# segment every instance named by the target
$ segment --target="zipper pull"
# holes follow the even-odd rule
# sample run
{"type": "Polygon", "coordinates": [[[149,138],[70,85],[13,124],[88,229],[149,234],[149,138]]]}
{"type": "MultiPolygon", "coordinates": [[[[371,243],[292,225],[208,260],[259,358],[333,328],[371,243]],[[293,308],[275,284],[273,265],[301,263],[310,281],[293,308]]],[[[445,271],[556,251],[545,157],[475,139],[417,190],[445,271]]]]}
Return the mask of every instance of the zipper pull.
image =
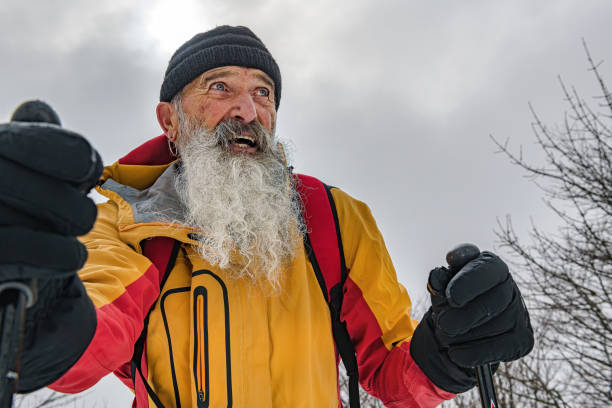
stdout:
{"type": "Polygon", "coordinates": [[[205,401],[205,396],[204,392],[200,390],[199,392],[198,390],[198,399],[203,402],[205,401]]]}

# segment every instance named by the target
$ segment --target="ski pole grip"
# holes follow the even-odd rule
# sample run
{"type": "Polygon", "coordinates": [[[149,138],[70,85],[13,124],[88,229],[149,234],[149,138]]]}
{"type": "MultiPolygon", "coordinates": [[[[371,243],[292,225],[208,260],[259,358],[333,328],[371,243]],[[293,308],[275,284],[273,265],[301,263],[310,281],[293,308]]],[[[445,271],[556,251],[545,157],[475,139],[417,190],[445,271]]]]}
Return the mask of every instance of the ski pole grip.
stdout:
{"type": "Polygon", "coordinates": [[[476,245],[468,243],[464,243],[459,245],[447,253],[446,260],[450,268],[451,273],[455,274],[466,264],[470,261],[476,258],[480,255],[480,250],[476,245]]]}
{"type": "MultiPolygon", "coordinates": [[[[496,393],[492,377],[492,371],[489,363],[481,366],[475,367],[475,374],[477,379],[481,400],[482,408],[498,408],[496,393]]],[[[472,260],[477,258],[480,254],[480,250],[473,244],[465,243],[459,245],[447,253],[446,260],[453,275],[457,273],[462,267],[472,260]]]]}

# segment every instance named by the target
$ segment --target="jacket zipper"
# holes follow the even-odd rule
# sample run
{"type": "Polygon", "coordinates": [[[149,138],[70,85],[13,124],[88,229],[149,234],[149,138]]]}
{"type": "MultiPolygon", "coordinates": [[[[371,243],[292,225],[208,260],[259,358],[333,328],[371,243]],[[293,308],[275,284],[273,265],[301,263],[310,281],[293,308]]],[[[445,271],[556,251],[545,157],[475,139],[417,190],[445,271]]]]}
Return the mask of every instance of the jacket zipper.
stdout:
{"type": "Polygon", "coordinates": [[[202,402],[204,402],[205,397],[203,384],[202,383],[204,375],[203,370],[203,346],[202,342],[203,334],[203,296],[197,296],[197,305],[196,303],[197,311],[197,321],[198,339],[199,339],[197,347],[198,347],[197,360],[197,366],[198,394],[198,399],[202,402]]]}
{"type": "MultiPolygon", "coordinates": [[[[208,292],[205,286],[198,286],[194,288],[193,297],[193,308],[194,323],[193,330],[195,339],[193,352],[194,356],[193,367],[195,379],[195,385],[197,396],[196,400],[198,408],[208,408],[211,402],[209,382],[209,364],[208,305],[208,292]],[[198,304],[201,305],[198,310],[198,304]]],[[[231,366],[231,356],[229,314],[229,305],[227,288],[222,279],[212,272],[208,270],[199,270],[192,273],[192,277],[203,275],[208,276],[215,280],[222,291],[224,312],[225,336],[225,359],[226,381],[227,408],[232,408],[233,404],[231,366]]]]}
{"type": "Polygon", "coordinates": [[[209,403],[208,386],[208,360],[207,351],[208,345],[206,295],[206,289],[200,286],[195,289],[194,296],[195,337],[195,360],[194,369],[197,398],[197,403],[198,407],[208,407],[209,403]]]}

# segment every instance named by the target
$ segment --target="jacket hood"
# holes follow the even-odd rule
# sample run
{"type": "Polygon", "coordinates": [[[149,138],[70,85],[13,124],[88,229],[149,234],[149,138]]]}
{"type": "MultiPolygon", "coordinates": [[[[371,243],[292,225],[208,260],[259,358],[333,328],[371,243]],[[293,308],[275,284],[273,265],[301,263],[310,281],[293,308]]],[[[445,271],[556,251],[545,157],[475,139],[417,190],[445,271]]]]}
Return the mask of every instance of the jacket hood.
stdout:
{"type": "Polygon", "coordinates": [[[96,188],[99,193],[105,196],[115,203],[119,210],[118,214],[119,228],[123,230],[139,225],[157,223],[155,224],[181,223],[184,218],[184,208],[178,197],[174,184],[175,173],[178,166],[178,158],[170,153],[165,134],[150,140],[141,145],[113,164],[106,166],[96,188]]]}
{"type": "Polygon", "coordinates": [[[171,153],[168,144],[166,136],[163,134],[148,141],[136,148],[114,163],[105,167],[99,183],[99,186],[109,179],[113,179],[118,183],[140,190],[150,187],[165,170],[172,163],[179,158],[171,153]]]}

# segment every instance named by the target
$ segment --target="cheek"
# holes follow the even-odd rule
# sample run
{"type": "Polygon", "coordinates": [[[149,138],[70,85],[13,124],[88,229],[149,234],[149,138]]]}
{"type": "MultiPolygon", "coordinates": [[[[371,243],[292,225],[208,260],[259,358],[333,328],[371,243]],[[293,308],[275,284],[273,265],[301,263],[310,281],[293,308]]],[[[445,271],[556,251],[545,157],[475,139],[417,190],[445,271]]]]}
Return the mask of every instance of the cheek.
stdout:
{"type": "Polygon", "coordinates": [[[202,106],[199,112],[199,115],[208,129],[215,129],[213,128],[219,124],[226,116],[227,109],[219,104],[210,104],[210,106],[202,106]]]}
{"type": "Polygon", "coordinates": [[[184,100],[183,106],[187,114],[203,123],[208,129],[212,129],[220,122],[224,119],[229,108],[227,105],[219,101],[211,100],[207,98],[193,98],[193,100],[188,101],[187,105],[184,100]]]}
{"type": "Polygon", "coordinates": [[[275,121],[275,111],[273,110],[265,109],[261,109],[258,114],[258,117],[261,124],[269,131],[273,128],[275,121]]]}

